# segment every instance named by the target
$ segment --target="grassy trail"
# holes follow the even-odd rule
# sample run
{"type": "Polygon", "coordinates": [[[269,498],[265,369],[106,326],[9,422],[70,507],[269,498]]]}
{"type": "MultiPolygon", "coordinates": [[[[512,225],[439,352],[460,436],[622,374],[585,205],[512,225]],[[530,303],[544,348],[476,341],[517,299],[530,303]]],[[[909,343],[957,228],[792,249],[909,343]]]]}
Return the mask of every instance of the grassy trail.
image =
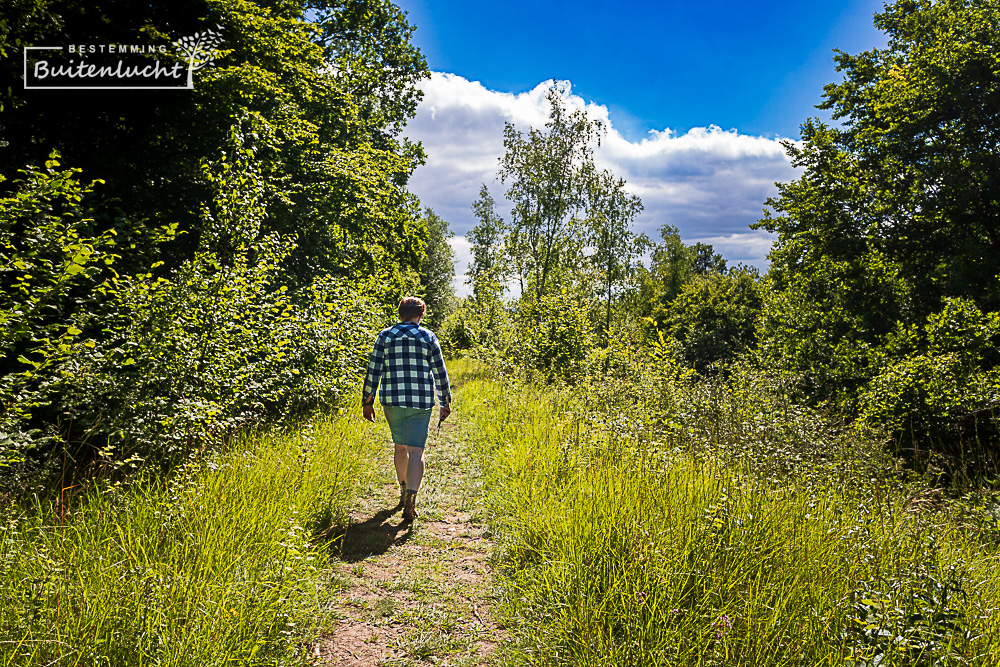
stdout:
{"type": "Polygon", "coordinates": [[[418,497],[419,518],[411,523],[403,522],[397,505],[398,489],[392,464],[392,446],[382,414],[377,414],[379,432],[384,432],[384,444],[377,453],[379,473],[352,513],[352,521],[341,543],[334,544],[340,562],[336,567],[343,588],[331,613],[341,620],[312,647],[319,664],[344,666],[414,665],[424,661],[444,665],[484,665],[503,635],[490,612],[490,576],[488,558],[491,550],[482,507],[482,478],[463,435],[461,415],[455,414],[438,431],[432,428],[425,455],[426,472],[418,497]]]}

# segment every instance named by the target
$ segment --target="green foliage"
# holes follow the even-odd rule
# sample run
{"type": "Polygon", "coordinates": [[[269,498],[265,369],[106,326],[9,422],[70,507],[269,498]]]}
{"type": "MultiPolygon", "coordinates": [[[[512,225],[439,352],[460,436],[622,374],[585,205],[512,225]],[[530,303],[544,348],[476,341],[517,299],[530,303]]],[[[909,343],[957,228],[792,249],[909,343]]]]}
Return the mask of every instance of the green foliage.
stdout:
{"type": "Polygon", "coordinates": [[[920,564],[918,571],[906,573],[907,577],[884,583],[886,590],[873,590],[865,581],[854,594],[854,615],[850,618],[851,626],[844,633],[844,637],[853,640],[848,662],[858,665],[879,664],[889,661],[907,665],[967,664],[962,646],[980,638],[968,629],[969,620],[960,599],[967,595],[960,577],[952,566],[946,577],[937,571],[936,564],[933,560],[930,564],[920,564]]]}
{"type": "Polygon", "coordinates": [[[587,312],[574,296],[566,291],[545,295],[539,300],[522,300],[517,314],[516,331],[517,340],[510,351],[517,355],[522,366],[540,372],[546,379],[573,382],[580,378],[583,364],[592,345],[591,329],[587,312]]]}
{"type": "Polygon", "coordinates": [[[763,288],[754,272],[744,269],[726,274],[712,272],[698,276],[684,286],[666,310],[664,332],[681,343],[685,359],[703,375],[711,366],[728,364],[740,355],[756,348],[757,321],[763,305],[763,288]]]}
{"type": "Polygon", "coordinates": [[[770,204],[786,215],[777,219],[769,215],[757,225],[780,233],[770,256],[772,262],[768,277],[771,286],[759,336],[766,363],[799,375],[803,396],[815,401],[832,399],[851,409],[857,393],[875,372],[873,353],[895,327],[897,321],[911,316],[911,290],[898,266],[881,250],[865,242],[864,216],[843,205],[844,200],[857,200],[867,207],[870,199],[856,174],[857,162],[835,146],[833,131],[808,122],[804,127],[805,147],[788,146],[795,166],[804,167],[809,176],[778,187],[782,197],[770,204]]]}
{"type": "Polygon", "coordinates": [[[59,337],[61,325],[52,315],[71,308],[73,292],[87,292],[114,261],[115,231],[107,231],[98,235],[93,230],[95,220],[84,218],[80,201],[94,186],[82,186],[77,179],[78,169],[59,170],[58,153],[53,152],[43,171],[36,168],[22,169],[16,194],[0,200],[0,254],[3,288],[0,292],[0,325],[3,337],[0,341],[0,349],[6,356],[36,342],[33,337],[59,337]]]}
{"type": "Polygon", "coordinates": [[[437,331],[444,355],[449,358],[453,358],[480,345],[481,335],[481,328],[478,326],[481,320],[474,303],[464,298],[452,312],[449,317],[437,331]]]}
{"type": "Polygon", "coordinates": [[[476,356],[491,357],[502,353],[509,344],[509,315],[499,300],[478,301],[473,297],[466,297],[459,302],[441,327],[439,337],[446,356],[456,356],[460,354],[474,352],[476,356]]]}
{"type": "Polygon", "coordinates": [[[636,273],[634,290],[628,297],[630,311],[635,318],[651,320],[655,328],[663,329],[670,315],[671,303],[696,276],[709,276],[716,273],[723,274],[726,269],[726,261],[716,253],[711,245],[700,243],[690,246],[684,244],[676,227],[665,225],[660,228],[661,242],[652,245],[650,268],[640,267],[636,273]]]}
{"type": "Polygon", "coordinates": [[[720,253],[715,253],[712,245],[699,242],[691,246],[694,255],[693,264],[693,270],[695,274],[702,275],[717,273],[722,274],[726,273],[727,267],[727,262],[720,253]]]}
{"type": "MultiPolygon", "coordinates": [[[[174,460],[207,445],[218,445],[248,427],[336,403],[357,380],[376,319],[376,307],[343,281],[329,277],[293,291],[283,281],[282,262],[293,249],[287,240],[260,231],[266,216],[263,190],[251,155],[235,133],[229,154],[204,169],[217,194],[205,211],[205,232],[195,256],[164,276],[148,273],[107,277],[99,285],[91,283],[78,299],[86,308],[50,310],[50,314],[67,318],[33,324],[34,348],[19,351],[8,345],[4,363],[20,365],[4,378],[5,459],[22,458],[25,449],[35,449],[33,463],[7,471],[17,479],[64,447],[79,463],[117,464],[150,458],[159,462],[174,460]]],[[[39,232],[22,233],[22,239],[48,234],[55,241],[80,235],[76,209],[60,219],[36,214],[39,232]]],[[[72,268],[80,253],[66,245],[59,273],[49,273],[49,282],[61,287],[64,276],[84,278],[89,272],[72,268]]],[[[35,198],[53,197],[53,180],[35,177],[28,185],[42,190],[35,198]]],[[[58,180],[68,201],[75,202],[73,180],[58,180]]],[[[31,219],[14,207],[8,207],[22,226],[31,219]]],[[[38,290],[24,290],[24,295],[47,294],[38,290]]],[[[32,255],[37,265],[44,253],[32,255]]]]}
{"type": "Polygon", "coordinates": [[[594,267],[596,274],[595,280],[605,301],[605,311],[602,328],[605,346],[609,343],[612,325],[612,306],[617,293],[637,265],[638,259],[651,243],[645,235],[632,232],[631,227],[633,220],[643,210],[639,197],[626,193],[624,180],[616,178],[607,170],[593,176],[588,189],[588,204],[584,238],[593,251],[588,260],[594,267]]]}
{"type": "MultiPolygon", "coordinates": [[[[55,95],[25,95],[13,88],[0,92],[4,113],[0,173],[9,175],[22,164],[40,164],[54,147],[78,170],[58,171],[54,152],[46,171],[31,168],[24,179],[0,184],[3,300],[0,304],[0,458],[4,475],[18,480],[64,453],[62,465],[117,464],[151,457],[162,462],[225,440],[242,429],[336,403],[355,380],[380,307],[417,282],[429,232],[405,183],[424,153],[399,134],[421,98],[415,83],[427,75],[426,62],[409,40],[413,30],[398,7],[386,1],[256,3],[249,0],[193,0],[145,5],[113,0],[96,8],[81,0],[20,2],[0,31],[0,52],[19,53],[25,45],[127,43],[157,45],[218,25],[223,42],[215,65],[196,71],[193,90],[172,95],[134,91],[81,91],[71,106],[55,95]],[[105,181],[101,189],[78,184],[74,172],[105,181]]],[[[15,81],[21,70],[10,57],[0,65],[15,81]]]]}
{"type": "Polygon", "coordinates": [[[423,291],[423,297],[428,307],[426,327],[437,331],[455,307],[456,299],[452,283],[455,276],[454,252],[448,241],[453,235],[446,222],[428,208],[425,213],[424,220],[426,225],[427,237],[425,256],[420,266],[420,278],[423,291]]]}
{"type": "Polygon", "coordinates": [[[85,348],[92,332],[85,322],[95,304],[94,291],[104,278],[113,274],[117,234],[112,230],[96,233],[94,220],[87,217],[81,202],[92,186],[81,186],[76,176],[79,170],[59,170],[58,153],[53,152],[43,171],[35,168],[20,171],[23,177],[14,183],[18,189],[9,197],[0,200],[0,340],[0,468],[24,461],[27,450],[51,443],[55,434],[41,428],[51,413],[51,396],[65,385],[60,368],[85,348]]]}
{"type": "Polygon", "coordinates": [[[638,343],[622,330],[615,330],[608,346],[591,349],[584,367],[584,381],[579,385],[581,393],[586,387],[593,402],[607,410],[630,404],[645,412],[666,410],[698,375],[685,360],[680,342],[657,331],[656,338],[638,343]]]}
{"type": "MultiPolygon", "coordinates": [[[[163,43],[218,24],[224,40],[216,65],[199,70],[192,92],[158,96],[158,91],[82,91],[71,106],[55,95],[13,95],[7,104],[0,140],[8,144],[0,159],[0,173],[11,174],[19,165],[40,163],[53,146],[89,178],[104,178],[124,218],[151,221],[154,227],[175,223],[186,233],[164,249],[166,266],[173,268],[197,252],[204,221],[200,207],[213,197],[211,186],[199,166],[225,150],[234,120],[252,121],[254,129],[244,139],[253,152],[269,207],[265,230],[299,238],[284,267],[301,284],[318,275],[377,276],[386,282],[393,295],[409,269],[417,269],[425,240],[416,199],[404,190],[410,173],[424,159],[421,148],[398,137],[403,123],[414,113],[420,94],[414,83],[427,75],[426,62],[409,40],[412,30],[401,11],[389,2],[286,2],[264,5],[247,0],[185,0],[168,4],[138,6],[123,0],[102,3],[99,11],[83,0],[39,2],[4,38],[6,49],[23,42],[37,44],[163,43]]],[[[2,65],[15,81],[21,69],[10,58],[2,65]]]]}
{"type": "Polygon", "coordinates": [[[983,313],[969,299],[948,299],[942,312],[931,315],[922,327],[902,325],[890,338],[883,356],[885,366],[866,389],[861,398],[861,420],[874,425],[883,425],[896,435],[898,449],[918,457],[934,451],[962,458],[972,471],[996,470],[998,462],[995,449],[984,445],[1000,439],[1000,313],[983,313]]]}
{"type": "Polygon", "coordinates": [[[495,202],[484,183],[480,190],[479,196],[472,206],[474,214],[479,222],[466,236],[471,246],[472,258],[468,271],[468,283],[473,287],[473,295],[477,302],[482,303],[499,300],[505,290],[504,281],[509,273],[504,254],[505,223],[495,212],[495,202]]]}
{"type": "MultiPolygon", "coordinates": [[[[564,91],[556,85],[547,92],[551,110],[544,129],[529,128],[526,133],[507,123],[504,132],[504,154],[500,159],[499,179],[508,187],[504,195],[511,206],[511,221],[505,222],[496,212],[496,203],[484,184],[472,208],[479,222],[469,235],[473,256],[468,277],[481,312],[495,313],[509,277],[517,277],[521,298],[520,319],[527,321],[550,309],[544,297],[571,292],[579,302],[589,304],[586,314],[591,328],[607,346],[624,290],[649,240],[631,230],[632,223],[643,207],[638,197],[627,192],[625,182],[606,170],[598,171],[593,160],[594,145],[599,143],[603,127],[582,109],[568,110],[564,91]]],[[[531,341],[529,350],[509,349],[510,354],[526,362],[530,368],[555,376],[564,376],[581,350],[566,351],[566,360],[554,361],[554,349],[542,352],[540,346],[531,341]]],[[[538,334],[519,327],[520,340],[530,341],[538,334]]],[[[462,335],[462,347],[475,337],[462,335]]],[[[481,325],[456,330],[484,329],[481,325]]],[[[570,330],[577,325],[575,321],[566,325],[570,330]]]]}
{"type": "MultiPolygon", "coordinates": [[[[580,239],[573,229],[575,213],[584,206],[594,170],[592,144],[597,141],[601,130],[600,124],[589,119],[585,110],[568,111],[560,91],[554,87],[549,91],[550,115],[544,131],[532,128],[525,135],[509,123],[505,124],[504,137],[505,154],[500,158],[500,180],[509,186],[506,195],[513,208],[506,241],[508,258],[520,282],[522,295],[529,288],[537,301],[550,290],[554,273],[577,262],[581,254],[580,239]]],[[[557,288],[566,286],[554,281],[557,288]]]]}
{"type": "Polygon", "coordinates": [[[991,426],[995,361],[985,354],[971,329],[942,348],[932,341],[929,317],[952,321],[959,310],[974,307],[985,317],[1000,310],[1000,246],[998,127],[995,116],[1000,60],[1000,9],[992,2],[901,0],[885,7],[874,23],[888,35],[888,46],[856,55],[838,53],[836,60],[845,81],[827,86],[824,105],[842,125],[834,129],[812,119],[803,126],[801,145],[786,145],[794,165],[805,170],[801,178],[779,187],[779,196],[768,203],[775,211],[755,225],[778,234],[768,275],[774,292],[767,300],[759,336],[766,365],[791,371],[807,401],[833,401],[854,416],[860,408],[869,420],[885,419],[899,441],[956,453],[970,437],[986,449],[996,451],[996,428],[991,426]]]}
{"type": "Polygon", "coordinates": [[[1000,284],[994,279],[1000,272],[1000,212],[997,205],[1000,188],[1000,130],[995,111],[1000,89],[1000,7],[988,0],[903,0],[887,6],[874,22],[888,37],[888,47],[853,55],[839,53],[835,59],[845,81],[827,86],[823,105],[848,127],[835,135],[837,144],[857,161],[867,191],[875,196],[873,204],[860,209],[861,231],[871,230],[878,235],[872,238],[899,266],[908,284],[914,286],[918,319],[940,309],[943,297],[971,298],[984,311],[1000,310],[1000,284]]]}

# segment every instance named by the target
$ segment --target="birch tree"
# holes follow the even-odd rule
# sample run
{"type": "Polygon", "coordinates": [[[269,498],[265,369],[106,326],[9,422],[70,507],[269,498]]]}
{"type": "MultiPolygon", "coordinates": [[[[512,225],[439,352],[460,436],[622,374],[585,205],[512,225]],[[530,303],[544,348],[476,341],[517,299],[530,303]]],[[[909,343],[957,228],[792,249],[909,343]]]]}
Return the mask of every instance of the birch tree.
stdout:
{"type": "Polygon", "coordinates": [[[508,253],[517,272],[523,294],[527,288],[532,290],[535,299],[540,299],[550,288],[550,278],[559,262],[567,261],[565,250],[575,215],[586,206],[588,181],[593,171],[593,145],[599,143],[602,127],[600,123],[589,118],[584,110],[568,111],[560,89],[553,87],[549,92],[550,114],[544,130],[530,129],[525,134],[508,122],[504,131],[505,154],[500,160],[499,178],[508,188],[505,194],[513,206],[508,242],[508,253]]]}
{"type": "Polygon", "coordinates": [[[473,204],[473,211],[479,222],[468,234],[467,238],[470,243],[473,257],[469,267],[467,283],[472,286],[475,300],[481,305],[498,300],[503,293],[507,270],[504,259],[504,237],[505,227],[503,219],[496,213],[494,199],[484,183],[478,198],[473,204]]]}
{"type": "Polygon", "coordinates": [[[596,175],[590,182],[588,190],[588,207],[585,230],[586,242],[594,250],[589,259],[596,272],[605,308],[603,328],[606,345],[611,330],[613,301],[616,292],[637,264],[639,258],[650,245],[650,240],[643,234],[636,234],[631,229],[633,221],[643,208],[640,198],[626,191],[624,180],[605,170],[596,175]]]}

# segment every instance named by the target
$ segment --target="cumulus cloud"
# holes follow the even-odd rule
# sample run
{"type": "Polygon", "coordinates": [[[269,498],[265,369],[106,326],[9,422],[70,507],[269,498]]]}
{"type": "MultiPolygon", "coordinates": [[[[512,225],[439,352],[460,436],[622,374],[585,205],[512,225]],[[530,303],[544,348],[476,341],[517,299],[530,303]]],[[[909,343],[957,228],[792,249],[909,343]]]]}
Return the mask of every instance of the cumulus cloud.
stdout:
{"type": "MultiPolygon", "coordinates": [[[[639,141],[630,141],[615,129],[606,106],[590,103],[573,93],[567,84],[563,98],[571,108],[584,108],[608,130],[595,154],[596,163],[626,180],[628,189],[642,199],[644,210],[636,222],[637,229],[656,239],[661,226],[667,224],[677,227],[686,243],[709,242],[732,263],[741,262],[764,268],[772,237],[766,233],[749,230],[748,225],[760,218],[766,199],[776,193],[774,182],[791,180],[797,176],[779,139],[747,135],[713,126],[694,128],[682,134],[669,130],[653,131],[639,141]]],[[[504,187],[495,179],[499,158],[503,153],[503,128],[508,121],[523,131],[531,127],[541,128],[548,119],[547,92],[553,81],[542,82],[532,90],[518,94],[498,92],[454,74],[436,73],[421,85],[425,96],[405,133],[412,139],[423,143],[428,161],[411,177],[410,188],[429,207],[448,221],[458,238],[452,242],[459,256],[467,262],[468,250],[464,235],[477,223],[470,208],[484,182],[500,203],[504,187]]]]}

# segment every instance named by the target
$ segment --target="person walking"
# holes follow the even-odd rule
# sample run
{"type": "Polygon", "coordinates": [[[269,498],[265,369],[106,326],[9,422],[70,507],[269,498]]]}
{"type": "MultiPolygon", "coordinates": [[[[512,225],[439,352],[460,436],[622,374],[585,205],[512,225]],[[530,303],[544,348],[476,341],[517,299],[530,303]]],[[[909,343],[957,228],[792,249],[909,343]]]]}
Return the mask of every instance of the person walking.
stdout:
{"type": "Polygon", "coordinates": [[[362,404],[364,418],[374,423],[374,405],[376,389],[380,389],[379,396],[394,444],[394,463],[400,488],[400,500],[404,521],[417,518],[416,497],[424,472],[424,450],[428,434],[436,387],[440,408],[440,420],[446,419],[451,413],[451,397],[449,380],[440,345],[434,333],[419,325],[426,311],[426,304],[417,297],[403,297],[398,306],[399,323],[380,332],[373,346],[363,390],[362,404]]]}

